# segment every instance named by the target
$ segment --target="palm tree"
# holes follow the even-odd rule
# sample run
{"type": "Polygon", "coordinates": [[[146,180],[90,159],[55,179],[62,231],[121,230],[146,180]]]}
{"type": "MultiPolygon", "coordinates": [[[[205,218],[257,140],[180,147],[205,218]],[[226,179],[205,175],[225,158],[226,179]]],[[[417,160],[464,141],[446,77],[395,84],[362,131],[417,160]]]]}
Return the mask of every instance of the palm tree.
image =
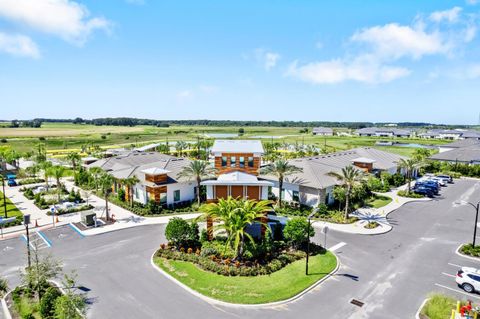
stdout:
{"type": "Polygon", "coordinates": [[[199,206],[201,201],[200,194],[200,184],[203,178],[205,178],[214,175],[216,170],[206,161],[200,160],[193,160],[178,173],[177,177],[179,178],[183,177],[189,179],[195,179],[197,183],[197,200],[199,206]]]}
{"type": "Polygon", "coordinates": [[[345,220],[349,219],[349,206],[351,194],[354,187],[363,180],[364,176],[364,172],[350,165],[341,169],[341,173],[333,172],[329,172],[328,175],[334,177],[341,182],[342,186],[346,189],[345,196],[345,220]]]}
{"type": "Polygon", "coordinates": [[[288,160],[283,159],[279,159],[265,167],[261,170],[261,174],[268,175],[273,175],[277,177],[279,186],[279,192],[278,203],[279,207],[282,207],[282,192],[284,180],[284,177],[293,174],[303,172],[302,168],[289,164],[288,160]]]}
{"type": "Polygon", "coordinates": [[[108,196],[109,194],[112,190],[112,186],[114,182],[114,177],[109,174],[104,172],[100,177],[98,183],[99,181],[100,188],[104,194],[105,202],[106,220],[108,221],[110,217],[109,218],[108,201],[108,196]]]}
{"type": "Polygon", "coordinates": [[[405,176],[407,180],[408,184],[407,190],[407,194],[410,194],[411,190],[411,182],[415,171],[419,168],[424,165],[424,161],[418,158],[413,158],[411,159],[402,159],[397,162],[398,164],[398,168],[406,170],[405,171],[405,176]]]}
{"type": "Polygon", "coordinates": [[[79,154],[76,152],[71,152],[67,154],[66,159],[71,162],[72,167],[74,171],[75,172],[79,162],[80,162],[81,158],[79,154]]]}
{"type": "Polygon", "coordinates": [[[61,198],[60,197],[62,188],[61,179],[63,177],[64,177],[66,172],[65,167],[58,165],[57,166],[53,166],[48,169],[49,173],[49,175],[55,178],[57,187],[58,202],[60,202],[61,198]]]}
{"type": "Polygon", "coordinates": [[[93,167],[89,169],[89,171],[91,174],[94,180],[95,187],[95,191],[98,191],[99,181],[99,180],[101,176],[104,172],[100,167],[93,167]]]}
{"type": "Polygon", "coordinates": [[[177,152],[177,156],[182,156],[184,155],[183,152],[185,150],[188,148],[188,144],[186,142],[182,141],[178,141],[175,145],[175,148],[177,152]]]}
{"type": "Polygon", "coordinates": [[[226,231],[228,237],[227,238],[226,245],[228,245],[235,250],[236,259],[241,259],[244,252],[245,238],[249,239],[254,244],[254,240],[251,235],[246,232],[246,227],[252,224],[264,216],[269,209],[270,202],[264,200],[260,201],[241,199],[234,199],[230,197],[226,199],[219,199],[218,203],[212,203],[205,205],[201,208],[204,214],[207,219],[215,219],[220,222],[214,227],[217,229],[222,229],[226,231]]]}
{"type": "Polygon", "coordinates": [[[128,199],[131,206],[133,206],[133,188],[138,182],[139,184],[139,180],[136,176],[132,176],[128,178],[122,180],[123,184],[128,187],[128,193],[129,197],[128,199]]]}
{"type": "Polygon", "coordinates": [[[48,182],[48,178],[51,176],[50,171],[51,166],[52,168],[52,163],[48,161],[43,161],[38,164],[39,168],[43,170],[43,174],[45,181],[46,188],[48,189],[49,185],[48,182]]]}

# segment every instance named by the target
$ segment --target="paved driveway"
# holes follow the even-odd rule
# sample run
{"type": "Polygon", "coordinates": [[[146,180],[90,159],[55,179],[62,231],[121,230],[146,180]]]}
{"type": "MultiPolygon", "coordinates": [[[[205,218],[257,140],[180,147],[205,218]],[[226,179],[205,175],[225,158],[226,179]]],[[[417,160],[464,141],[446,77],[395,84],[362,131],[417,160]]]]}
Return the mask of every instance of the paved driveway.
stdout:
{"type": "MultiPolygon", "coordinates": [[[[64,261],[66,269],[77,269],[81,284],[90,289],[89,295],[92,302],[89,312],[89,318],[294,318],[299,316],[317,318],[412,318],[423,299],[432,291],[442,291],[463,298],[467,298],[453,282],[453,278],[444,274],[454,274],[458,265],[471,265],[476,263],[457,256],[453,252],[463,242],[471,240],[474,215],[472,208],[452,205],[458,199],[471,200],[480,199],[480,188],[475,181],[462,180],[443,190],[440,198],[430,202],[410,203],[389,215],[389,222],[395,226],[392,232],[383,235],[363,236],[340,233],[332,231],[328,234],[327,245],[341,247],[335,251],[343,264],[336,275],[298,301],[288,305],[265,309],[248,309],[213,306],[191,295],[161,275],[150,266],[150,257],[163,238],[164,225],[143,226],[91,237],[82,238],[68,227],[44,232],[52,243],[52,248],[43,248],[46,252],[50,251],[64,261]],[[349,303],[353,297],[365,303],[362,308],[349,303]]],[[[13,285],[18,282],[18,266],[25,262],[24,243],[18,239],[0,242],[0,273],[7,276],[13,285]]],[[[323,243],[323,237],[318,230],[316,240],[323,243]]]]}

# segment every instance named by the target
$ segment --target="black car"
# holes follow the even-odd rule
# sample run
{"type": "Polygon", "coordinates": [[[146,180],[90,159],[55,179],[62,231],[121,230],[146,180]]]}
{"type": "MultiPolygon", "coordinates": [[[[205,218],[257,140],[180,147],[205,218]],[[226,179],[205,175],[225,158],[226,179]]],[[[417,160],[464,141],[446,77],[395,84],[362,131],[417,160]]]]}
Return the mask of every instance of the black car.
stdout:
{"type": "Polygon", "coordinates": [[[421,181],[423,182],[418,182],[415,184],[415,188],[419,187],[423,187],[431,189],[434,192],[437,196],[440,190],[439,184],[433,181],[421,181]]]}
{"type": "Polygon", "coordinates": [[[430,188],[422,186],[419,186],[414,188],[414,192],[417,194],[423,195],[431,198],[434,197],[435,194],[433,190],[430,188]]]}

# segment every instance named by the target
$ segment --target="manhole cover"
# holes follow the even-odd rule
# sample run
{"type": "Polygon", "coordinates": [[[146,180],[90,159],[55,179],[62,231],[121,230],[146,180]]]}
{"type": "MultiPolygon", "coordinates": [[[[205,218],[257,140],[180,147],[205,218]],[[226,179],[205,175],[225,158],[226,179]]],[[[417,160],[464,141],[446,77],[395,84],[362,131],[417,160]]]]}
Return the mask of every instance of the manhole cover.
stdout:
{"type": "Polygon", "coordinates": [[[350,303],[359,307],[361,307],[365,304],[364,303],[358,300],[354,299],[353,298],[350,302],[350,303]]]}

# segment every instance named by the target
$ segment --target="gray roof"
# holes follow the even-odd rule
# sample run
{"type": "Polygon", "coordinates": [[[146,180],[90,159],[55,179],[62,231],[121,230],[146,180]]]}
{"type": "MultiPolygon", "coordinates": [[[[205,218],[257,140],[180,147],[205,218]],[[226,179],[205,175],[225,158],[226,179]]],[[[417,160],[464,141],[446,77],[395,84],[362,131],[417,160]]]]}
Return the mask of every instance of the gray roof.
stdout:
{"type": "Polygon", "coordinates": [[[261,140],[215,140],[211,150],[212,153],[258,153],[263,154],[264,152],[263,146],[261,140]]]}
{"type": "Polygon", "coordinates": [[[440,153],[435,154],[429,157],[433,160],[446,161],[454,162],[457,161],[459,162],[466,163],[480,162],[480,147],[466,147],[454,149],[440,153]]]}
{"type": "Polygon", "coordinates": [[[411,131],[410,130],[394,128],[390,127],[366,127],[368,128],[363,128],[356,130],[357,135],[358,134],[367,134],[386,133],[390,133],[394,135],[403,135],[407,136],[411,135],[411,131]]]}
{"type": "Polygon", "coordinates": [[[476,147],[474,146],[480,147],[480,140],[472,139],[460,139],[462,140],[457,140],[454,142],[442,145],[439,145],[440,148],[444,147],[447,148],[457,148],[472,147],[476,147]]]}
{"type": "MultiPolygon", "coordinates": [[[[88,168],[99,167],[106,171],[116,178],[121,179],[127,178],[135,176],[143,183],[145,184],[145,170],[154,169],[159,170],[164,170],[168,171],[167,176],[169,177],[168,182],[171,183],[179,182],[178,174],[185,166],[189,165],[190,160],[185,158],[180,158],[155,152],[143,152],[133,151],[129,153],[109,158],[102,159],[87,166],[88,168]]],[[[184,178],[180,181],[186,181],[184,178]]]]}
{"type": "Polygon", "coordinates": [[[333,134],[333,130],[332,128],[320,127],[314,127],[312,131],[314,133],[332,134],[333,134]]]}
{"type": "Polygon", "coordinates": [[[480,139],[480,132],[472,130],[459,130],[439,129],[431,129],[433,130],[429,130],[426,132],[418,135],[421,136],[436,136],[442,134],[453,134],[458,135],[462,138],[468,139],[472,138],[473,139],[480,139]]]}
{"type": "MultiPolygon", "coordinates": [[[[303,172],[285,176],[285,182],[305,186],[316,188],[324,188],[338,184],[337,179],[328,175],[331,171],[339,173],[344,168],[352,164],[352,160],[360,158],[366,158],[376,161],[372,164],[374,169],[382,170],[386,170],[397,167],[397,162],[401,159],[405,159],[405,157],[392,153],[373,148],[365,147],[319,156],[289,160],[289,164],[302,168],[303,172]]],[[[261,175],[260,177],[272,181],[276,181],[277,177],[261,175]]]]}

